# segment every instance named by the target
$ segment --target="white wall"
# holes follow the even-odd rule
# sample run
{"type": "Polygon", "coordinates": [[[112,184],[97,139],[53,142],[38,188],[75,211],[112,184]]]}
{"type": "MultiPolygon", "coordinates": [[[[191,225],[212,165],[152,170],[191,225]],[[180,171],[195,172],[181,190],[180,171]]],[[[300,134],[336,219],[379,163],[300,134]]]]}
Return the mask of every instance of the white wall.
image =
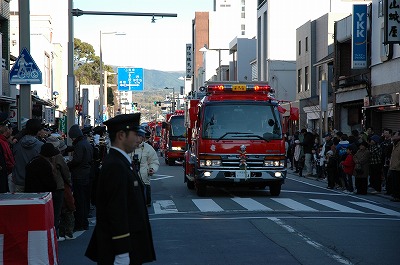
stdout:
{"type": "Polygon", "coordinates": [[[383,40],[381,36],[381,26],[383,23],[384,17],[378,17],[378,4],[379,0],[372,0],[372,20],[371,53],[371,82],[373,87],[378,86],[384,84],[392,83],[400,81],[399,72],[400,74],[400,45],[393,45],[393,59],[385,62],[381,61],[381,49],[383,40]]]}
{"type": "MultiPolygon", "coordinates": [[[[329,1],[327,0],[288,0],[284,1],[278,0],[269,0],[268,13],[268,48],[267,59],[291,60],[295,60],[296,42],[296,29],[309,20],[314,20],[326,13],[332,12],[337,13],[346,13],[350,14],[352,10],[352,6],[355,2],[336,0],[329,1]],[[330,1],[331,3],[331,10],[330,7],[330,1]]],[[[367,3],[369,1],[360,1],[363,3],[367,3]]]]}

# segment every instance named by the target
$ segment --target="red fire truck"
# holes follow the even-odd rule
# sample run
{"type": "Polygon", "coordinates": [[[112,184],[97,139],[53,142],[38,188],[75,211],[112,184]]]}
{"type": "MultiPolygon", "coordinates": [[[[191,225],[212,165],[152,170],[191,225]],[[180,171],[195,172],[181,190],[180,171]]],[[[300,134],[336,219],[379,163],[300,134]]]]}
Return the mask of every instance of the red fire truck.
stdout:
{"type": "Polygon", "coordinates": [[[210,82],[203,88],[205,93],[203,99],[189,99],[186,106],[187,144],[187,149],[185,153],[184,170],[184,179],[189,189],[196,189],[197,195],[203,197],[206,193],[207,186],[245,186],[263,189],[268,186],[271,195],[275,196],[279,195],[286,176],[285,144],[281,124],[282,119],[278,102],[272,96],[273,91],[267,83],[255,82],[246,83],[230,82],[219,83],[210,82]]]}
{"type": "Polygon", "coordinates": [[[165,163],[171,166],[175,165],[175,161],[183,161],[185,149],[185,135],[184,114],[184,110],[177,110],[171,114],[167,114],[166,118],[166,122],[162,122],[162,138],[161,142],[160,151],[162,155],[165,159],[165,163]]]}
{"type": "Polygon", "coordinates": [[[156,151],[158,151],[160,147],[161,136],[162,130],[162,122],[158,121],[159,122],[153,121],[151,122],[149,122],[149,127],[151,134],[151,139],[150,141],[153,147],[156,151]]]}

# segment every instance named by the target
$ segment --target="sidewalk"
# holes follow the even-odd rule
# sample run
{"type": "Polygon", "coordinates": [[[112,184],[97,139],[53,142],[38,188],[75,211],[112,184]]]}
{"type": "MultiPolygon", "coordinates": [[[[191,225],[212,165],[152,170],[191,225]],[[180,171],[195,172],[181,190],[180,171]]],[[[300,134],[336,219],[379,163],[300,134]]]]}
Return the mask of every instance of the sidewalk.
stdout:
{"type": "MultiPolygon", "coordinates": [[[[316,177],[316,174],[313,175],[309,177],[305,177],[305,176],[304,172],[302,177],[300,177],[297,172],[296,174],[295,171],[288,168],[287,170],[287,174],[291,175],[292,177],[296,177],[299,179],[305,179],[313,181],[314,183],[318,183],[321,184],[321,187],[327,188],[327,179],[325,178],[321,179],[316,177]]],[[[377,192],[373,191],[375,190],[369,187],[368,190],[368,194],[363,196],[378,196],[382,198],[384,198],[390,201],[390,199],[393,197],[385,194],[385,191],[377,192]]],[[[334,188],[336,189],[331,189],[345,194],[352,194],[354,193],[347,192],[347,190],[338,189],[334,188]]]]}

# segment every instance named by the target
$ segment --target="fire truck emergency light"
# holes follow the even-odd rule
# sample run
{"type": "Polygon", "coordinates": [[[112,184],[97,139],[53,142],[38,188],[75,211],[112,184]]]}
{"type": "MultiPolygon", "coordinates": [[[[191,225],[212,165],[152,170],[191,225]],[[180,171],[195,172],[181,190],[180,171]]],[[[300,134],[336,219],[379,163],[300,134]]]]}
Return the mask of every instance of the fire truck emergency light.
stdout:
{"type": "Polygon", "coordinates": [[[239,84],[212,84],[207,87],[208,92],[224,92],[222,91],[231,92],[244,92],[248,91],[261,92],[273,93],[274,92],[272,88],[268,85],[259,85],[239,84]]]}

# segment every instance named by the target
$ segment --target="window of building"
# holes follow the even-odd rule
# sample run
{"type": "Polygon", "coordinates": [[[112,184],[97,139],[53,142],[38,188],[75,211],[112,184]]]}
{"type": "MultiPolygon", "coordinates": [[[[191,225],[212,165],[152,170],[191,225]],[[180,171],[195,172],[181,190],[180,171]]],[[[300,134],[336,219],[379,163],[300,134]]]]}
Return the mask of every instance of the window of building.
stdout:
{"type": "Polygon", "coordinates": [[[301,41],[299,41],[298,44],[298,54],[301,55],[301,41]]]}
{"type": "Polygon", "coordinates": [[[242,12],[245,12],[245,6],[242,6],[242,12]]]}
{"type": "Polygon", "coordinates": [[[309,90],[309,68],[307,65],[305,68],[305,89],[306,91],[309,90]]]}
{"type": "Polygon", "coordinates": [[[241,30],[243,30],[244,32],[245,28],[245,24],[242,24],[241,26],[241,30]]]}
{"type": "Polygon", "coordinates": [[[308,37],[306,37],[305,40],[305,51],[308,52],[308,37]]]}
{"type": "Polygon", "coordinates": [[[245,12],[242,12],[241,14],[241,18],[245,18],[245,12]]]}
{"type": "Polygon", "coordinates": [[[47,53],[45,53],[44,60],[44,73],[43,82],[46,87],[50,88],[50,87],[51,81],[50,83],[51,78],[50,73],[50,55],[47,53]]]}
{"type": "Polygon", "coordinates": [[[302,90],[302,70],[300,69],[298,69],[298,78],[297,80],[298,92],[301,92],[302,90]]]}

